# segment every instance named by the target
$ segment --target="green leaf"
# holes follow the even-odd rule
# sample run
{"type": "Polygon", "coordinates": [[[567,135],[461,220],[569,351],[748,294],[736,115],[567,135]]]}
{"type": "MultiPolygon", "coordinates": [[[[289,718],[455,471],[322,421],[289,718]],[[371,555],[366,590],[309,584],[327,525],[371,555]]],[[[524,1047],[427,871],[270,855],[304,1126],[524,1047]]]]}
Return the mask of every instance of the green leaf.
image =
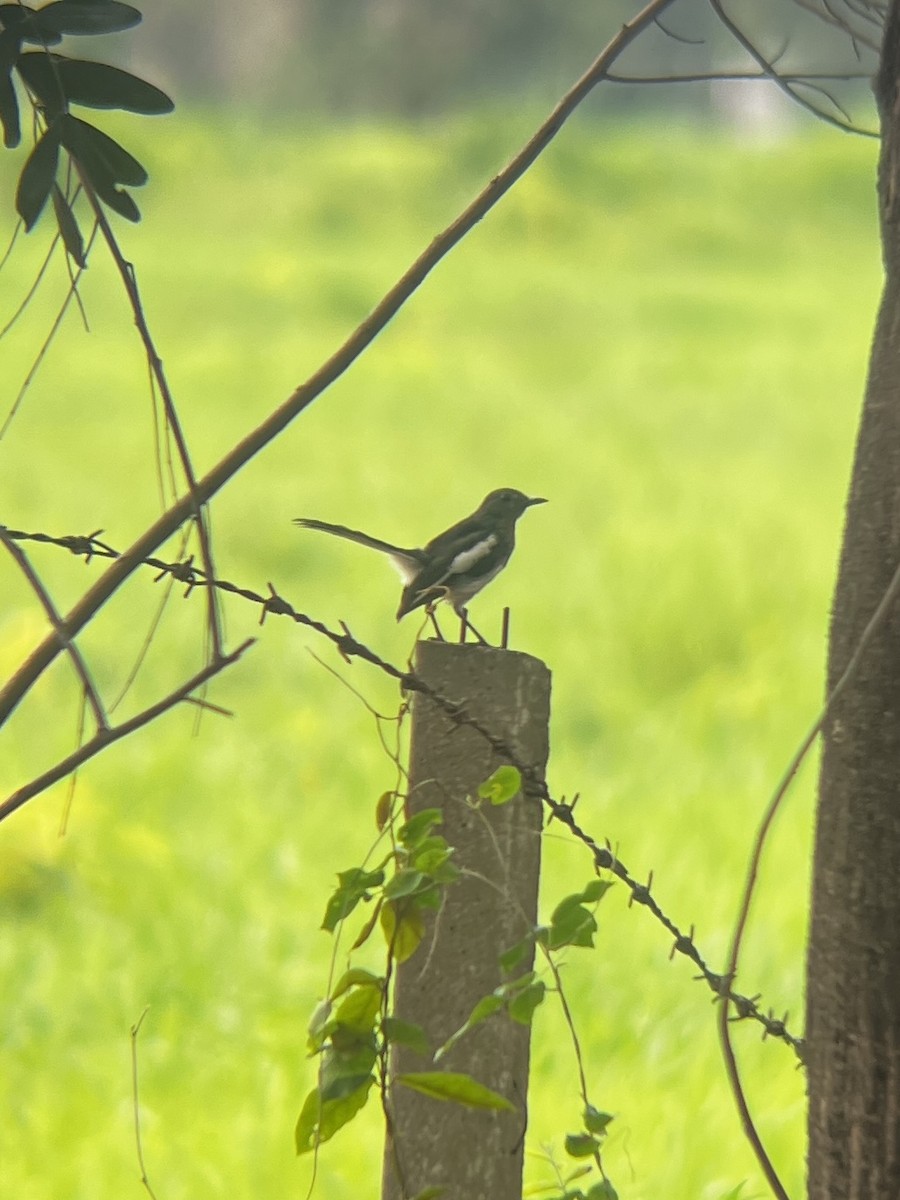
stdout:
{"type": "Polygon", "coordinates": [[[452,849],[443,836],[431,834],[420,841],[409,853],[410,864],[419,870],[428,871],[438,866],[452,854],[452,849]]]}
{"type": "Polygon", "coordinates": [[[599,1152],[599,1144],[595,1138],[588,1134],[578,1133],[576,1134],[567,1134],[565,1140],[565,1150],[572,1158],[583,1158],[593,1156],[599,1152]]]}
{"type": "Polygon", "coordinates": [[[590,1187],[586,1195],[586,1200],[618,1200],[618,1193],[609,1180],[603,1180],[596,1183],[590,1187]]]}
{"type": "Polygon", "coordinates": [[[376,826],[379,832],[383,831],[388,824],[396,795],[395,791],[386,791],[380,796],[376,806],[376,826]]]}
{"type": "Polygon", "coordinates": [[[581,902],[581,893],[565,897],[554,911],[551,918],[548,946],[552,951],[566,945],[589,947],[594,945],[593,936],[597,929],[597,923],[593,915],[581,902]]]}
{"type": "Polygon", "coordinates": [[[75,0],[59,0],[40,9],[36,15],[40,30],[65,35],[91,35],[120,32],[139,24],[143,18],[140,11],[127,4],[112,0],[90,3],[80,3],[75,0]]]}
{"type": "Polygon", "coordinates": [[[69,114],[64,114],[59,120],[61,141],[70,153],[82,163],[93,182],[95,178],[103,178],[111,184],[121,183],[131,186],[140,186],[147,182],[148,174],[143,165],[118,143],[96,127],[69,114]]]}
{"type": "Polygon", "coordinates": [[[380,918],[385,940],[397,963],[405,962],[417,949],[424,935],[424,920],[419,906],[408,904],[399,905],[389,902],[382,907],[380,918]]]}
{"type": "Polygon", "coordinates": [[[320,1094],[323,1101],[341,1099],[350,1094],[363,1084],[371,1072],[377,1056],[377,1048],[374,1037],[354,1038],[350,1040],[346,1049],[326,1051],[320,1072],[319,1087],[320,1094]]]}
{"type": "Polygon", "coordinates": [[[68,102],[100,109],[118,109],[148,115],[160,115],[174,110],[174,102],[161,90],[141,79],[110,65],[34,52],[19,56],[18,67],[27,84],[52,112],[63,110],[68,102]]]}
{"type": "Polygon", "coordinates": [[[409,848],[415,847],[428,835],[433,827],[442,823],[442,810],[438,808],[428,808],[420,811],[403,824],[398,831],[398,840],[404,845],[409,848]]]}
{"type": "Polygon", "coordinates": [[[306,1098],[295,1128],[295,1143],[297,1156],[307,1153],[328,1140],[354,1117],[366,1103],[370,1089],[376,1080],[370,1076],[353,1092],[337,1100],[323,1101],[318,1088],[313,1089],[306,1098]]]}
{"type": "Polygon", "coordinates": [[[469,1017],[463,1025],[451,1035],[449,1039],[436,1051],[434,1058],[435,1062],[439,1061],[471,1029],[504,1008],[506,999],[500,994],[494,992],[480,999],[474,1007],[469,1017]]]}
{"type": "Polygon", "coordinates": [[[58,228],[67,252],[79,268],[85,269],[87,265],[85,258],[83,238],[71,207],[58,185],[54,182],[51,194],[58,228]]]}
{"type": "Polygon", "coordinates": [[[378,899],[369,918],[365,921],[353,943],[351,949],[356,950],[360,948],[368,939],[371,935],[378,921],[382,902],[381,898],[378,899]]]}
{"type": "Polygon", "coordinates": [[[348,916],[362,899],[367,897],[370,889],[381,886],[384,879],[384,872],[380,869],[370,872],[360,868],[353,868],[338,874],[339,886],[327,902],[326,909],[321,928],[332,933],[337,925],[348,916]]]}
{"type": "Polygon", "coordinates": [[[389,1016],[384,1018],[382,1025],[385,1038],[389,1043],[407,1046],[423,1056],[428,1055],[430,1051],[428,1040],[424,1031],[420,1025],[404,1021],[394,1017],[389,1016]]]}
{"type": "Polygon", "coordinates": [[[541,981],[534,981],[511,999],[508,1008],[510,1017],[519,1024],[530,1025],[536,1010],[544,1000],[546,993],[546,985],[541,981]]]}
{"type": "Polygon", "coordinates": [[[55,180],[59,154],[59,139],[57,130],[52,125],[39,139],[27,159],[20,176],[16,197],[16,208],[28,231],[34,226],[45,204],[55,180]]]}
{"type": "Polygon", "coordinates": [[[381,990],[384,984],[384,978],[361,968],[351,968],[341,976],[331,993],[331,999],[334,1000],[355,986],[368,986],[375,987],[381,990]]]}
{"type": "Polygon", "coordinates": [[[516,797],[521,790],[522,780],[520,771],[512,765],[502,765],[486,780],[478,787],[478,794],[480,798],[489,800],[492,805],[499,806],[507,803],[516,797]]]}
{"type": "Polygon", "coordinates": [[[334,1022],[343,1028],[362,1034],[369,1032],[373,1029],[381,1008],[383,992],[381,986],[368,985],[354,988],[345,995],[334,1015],[334,1022]]]}
{"type": "Polygon", "coordinates": [[[537,929],[530,932],[526,937],[505,951],[500,955],[499,962],[503,971],[507,973],[513,970],[529,957],[533,957],[533,946],[537,936],[537,929]]]}
{"type": "Polygon", "coordinates": [[[308,1029],[307,1047],[310,1053],[314,1054],[321,1050],[327,1036],[328,1028],[332,1007],[330,1001],[324,1000],[317,1005],[309,1022],[308,1029]]]}
{"type": "Polygon", "coordinates": [[[397,872],[384,888],[385,899],[389,900],[411,895],[421,888],[426,879],[422,872],[405,869],[397,872]]]}
{"type": "Polygon", "coordinates": [[[595,879],[590,881],[581,894],[582,901],[586,903],[591,903],[600,901],[609,889],[613,887],[613,882],[608,880],[595,879]]]}
{"type": "Polygon", "coordinates": [[[503,1096],[480,1083],[467,1074],[450,1072],[422,1072],[397,1075],[395,1082],[401,1084],[436,1100],[453,1102],[480,1109],[516,1111],[514,1105],[503,1096]]]}
{"type": "Polygon", "coordinates": [[[583,1117],[585,1128],[591,1133],[597,1135],[601,1135],[606,1133],[609,1123],[614,1119],[612,1114],[605,1112],[601,1112],[594,1107],[589,1105],[584,1110],[583,1117]]]}

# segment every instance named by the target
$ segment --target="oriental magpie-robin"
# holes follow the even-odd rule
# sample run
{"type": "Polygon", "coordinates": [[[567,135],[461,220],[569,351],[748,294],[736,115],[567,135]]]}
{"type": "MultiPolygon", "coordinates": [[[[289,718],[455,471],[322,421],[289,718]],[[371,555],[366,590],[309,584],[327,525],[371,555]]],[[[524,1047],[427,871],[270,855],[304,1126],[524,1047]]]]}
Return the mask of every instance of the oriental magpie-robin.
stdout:
{"type": "Polygon", "coordinates": [[[515,524],[528,507],[545,502],[544,498],[529,498],[517,489],[503,488],[491,492],[473,513],[434,538],[422,548],[404,548],[347,527],[314,519],[296,519],[294,523],[302,527],[324,531],[383,552],[390,557],[404,584],[397,616],[398,620],[421,605],[430,608],[445,598],[465,623],[465,604],[499,573],[509,560],[515,545],[515,524]]]}

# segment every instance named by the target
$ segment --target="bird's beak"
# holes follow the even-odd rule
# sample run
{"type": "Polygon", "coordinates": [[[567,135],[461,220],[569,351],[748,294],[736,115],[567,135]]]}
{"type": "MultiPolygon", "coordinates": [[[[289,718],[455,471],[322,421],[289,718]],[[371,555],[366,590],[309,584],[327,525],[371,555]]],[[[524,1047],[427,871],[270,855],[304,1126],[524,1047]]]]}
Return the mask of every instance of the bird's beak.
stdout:
{"type": "Polygon", "coordinates": [[[545,503],[548,501],[544,498],[529,498],[527,501],[527,506],[531,506],[545,503]]]}

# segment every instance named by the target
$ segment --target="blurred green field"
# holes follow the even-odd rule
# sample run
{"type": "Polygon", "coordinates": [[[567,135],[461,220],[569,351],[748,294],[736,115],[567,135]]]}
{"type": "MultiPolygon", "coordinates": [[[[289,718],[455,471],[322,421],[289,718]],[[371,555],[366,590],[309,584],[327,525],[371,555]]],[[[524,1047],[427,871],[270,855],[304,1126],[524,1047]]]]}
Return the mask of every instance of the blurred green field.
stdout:
{"type": "MultiPolygon", "coordinates": [[[[528,177],[431,278],[368,353],[213,503],[219,574],[264,592],[267,580],[302,609],[353,632],[399,664],[409,655],[415,625],[395,626],[396,578],[366,550],[293,529],[292,516],[323,516],[401,540],[425,540],[502,484],[551,498],[524,519],[512,565],[473,606],[473,620],[487,633],[511,605],[514,645],[546,659],[555,676],[550,779],[556,795],[581,793],[580,821],[643,878],[652,868],[657,899],[721,967],[756,821],[821,698],[828,606],[880,272],[874,205],[874,145],[815,129],[773,145],[742,145],[675,127],[611,128],[584,120],[570,127],[528,177]]],[[[345,666],[314,636],[231,601],[225,607],[230,642],[258,634],[259,644],[209,692],[232,721],[180,711],[95,760],[79,779],[66,837],[56,835],[66,789],[46,793],[0,828],[0,983],[7,1017],[0,1028],[1,1193],[22,1200],[141,1196],[132,1132],[129,1026],[150,1006],[140,1039],[142,1125],[148,1170],[159,1200],[220,1196],[303,1197],[311,1164],[293,1158],[292,1126],[314,1071],[304,1056],[305,1025],[326,981],[331,943],[317,927],[334,873],[361,861],[374,835],[373,804],[394,779],[365,708],[308,654],[313,649],[385,712],[397,708],[396,690],[364,666],[345,666]]],[[[524,115],[405,128],[289,128],[198,115],[121,129],[152,171],[141,226],[121,228],[201,471],[314,369],[530,131],[524,115]]],[[[573,955],[564,972],[585,1047],[593,1102],[616,1114],[605,1162],[623,1200],[715,1200],[746,1180],[743,1198],[765,1194],[723,1080],[710,997],[650,918],[616,888],[603,904],[597,952],[573,955]]],[[[96,254],[84,283],[90,337],[72,313],[0,450],[0,522],[55,534],[99,529],[120,548],[158,511],[147,373],[112,272],[96,254]]],[[[753,916],[740,986],[800,1026],[814,775],[808,764],[775,831],[753,916]]],[[[803,1178],[803,1079],[787,1049],[737,1030],[750,1098],[785,1185],[799,1195],[803,1178]]],[[[579,1120],[575,1069],[558,1015],[550,1005],[536,1016],[527,1168],[529,1185],[552,1180],[547,1158],[579,1120]]],[[[0,764],[3,795],[73,744],[78,704],[64,663],[10,721],[0,764]]],[[[162,594],[148,572],[108,607],[83,644],[110,695],[121,687],[162,594]]],[[[381,1129],[375,1108],[322,1151],[315,1194],[332,1200],[379,1195],[381,1129]]],[[[173,686],[201,661],[200,599],[173,599],[130,706],[173,686]]],[[[4,413],[63,293],[59,262],[26,316],[0,346],[4,413]]],[[[0,667],[19,663],[42,624],[9,563],[1,562],[0,667]]],[[[587,858],[554,828],[546,839],[545,908],[591,873],[587,858]]],[[[1,325],[24,293],[49,237],[39,228],[3,267],[1,325]]],[[[99,570],[36,546],[31,556],[63,605],[99,570]]],[[[12,171],[0,181],[0,213],[11,212],[12,171]]]]}

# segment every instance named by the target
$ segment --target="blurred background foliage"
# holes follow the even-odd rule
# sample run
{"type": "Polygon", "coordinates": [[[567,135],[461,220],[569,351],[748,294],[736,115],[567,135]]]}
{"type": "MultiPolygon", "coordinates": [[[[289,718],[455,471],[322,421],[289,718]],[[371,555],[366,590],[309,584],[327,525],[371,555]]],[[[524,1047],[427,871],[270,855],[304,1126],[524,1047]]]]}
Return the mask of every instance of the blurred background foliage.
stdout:
{"type": "MultiPolygon", "coordinates": [[[[230,101],[295,114],[387,115],[416,118],[487,104],[554,101],[638,7],[630,0],[501,0],[488,4],[478,0],[344,0],[272,0],[254,7],[241,0],[203,0],[187,5],[174,0],[157,0],[140,32],[121,40],[134,65],[185,99],[230,101]]],[[[629,49],[621,66],[631,74],[656,76],[756,68],[713,17],[705,0],[683,0],[629,49]]],[[[758,0],[740,12],[742,27],[781,70],[857,71],[865,51],[832,25],[791,0],[758,0]]],[[[619,87],[604,98],[604,111],[651,112],[657,104],[702,114],[746,108],[719,87],[700,84],[668,89],[664,99],[641,87],[619,87]]],[[[766,99],[783,117],[790,109],[771,88],[766,99]]],[[[843,99],[857,101],[866,89],[855,83],[842,89],[843,99]]],[[[845,0],[837,0],[823,11],[842,15],[845,0]]]]}
{"type": "MultiPolygon", "coordinates": [[[[512,565],[474,605],[473,620],[488,633],[511,604],[514,646],[543,657],[554,673],[550,782],[557,796],[581,792],[579,818],[643,879],[653,869],[658,899],[721,965],[754,827],[774,783],[821,701],[829,598],[880,273],[874,202],[875,143],[818,128],[809,117],[738,116],[767,137],[734,137],[714,92],[602,87],[524,180],[431,277],[370,351],[212,503],[220,575],[265,591],[269,580],[297,606],[353,632],[399,664],[409,655],[417,628],[393,623],[398,583],[376,556],[292,528],[293,516],[321,516],[402,540],[426,539],[503,484],[551,498],[524,521],[512,565]]],[[[57,836],[67,790],[44,794],[0,829],[0,983],[8,1014],[0,1029],[0,1155],[4,1190],[29,1200],[141,1194],[133,1145],[128,1028],[151,1005],[141,1036],[142,1120],[150,1174],[160,1197],[305,1195],[309,1167],[293,1159],[292,1128],[315,1067],[304,1058],[305,1025],[327,982],[330,945],[317,926],[336,872],[360,863],[373,839],[376,798],[395,781],[367,710],[308,654],[321,654],[383,712],[397,709],[397,690],[378,674],[342,664],[310,634],[226,601],[229,640],[259,634],[261,644],[209,694],[236,714],[231,720],[181,710],[97,759],[79,778],[66,837],[57,836]]],[[[139,227],[119,223],[201,472],[327,356],[412,259],[509,156],[628,10],[625,5],[503,6],[407,4],[212,5],[155,4],[134,39],[132,66],[173,92],[180,110],[156,121],[102,120],[151,170],[139,227]]],[[[718,1200],[746,1180],[746,1197],[762,1189],[723,1080],[709,995],[669,953],[660,929],[616,888],[603,904],[598,953],[572,957],[565,969],[596,1103],[616,1114],[606,1163],[623,1200],[718,1200]]],[[[81,285],[91,336],[71,312],[0,448],[0,520],[58,534],[101,528],[121,548],[160,510],[146,367],[112,269],[96,254],[81,285]]],[[[740,983],[800,1023],[815,767],[809,766],[780,822],[766,862],[740,983]]],[[[752,1100],[788,1185],[799,1195],[803,1177],[804,1080],[785,1048],[738,1030],[752,1100]]],[[[549,1004],[536,1021],[528,1149],[529,1184],[553,1179],[547,1156],[579,1122],[573,1063],[557,1011],[549,1004]]],[[[10,721],[0,766],[3,794],[73,745],[78,697],[64,661],[10,721]]],[[[140,576],[81,639],[102,687],[117,693],[150,627],[164,587],[140,576]]],[[[127,710],[185,677],[202,660],[201,604],[173,596],[127,710]]],[[[322,1154],[316,1194],[337,1200],[377,1194],[381,1123],[375,1110],[322,1154]]],[[[0,343],[3,411],[38,352],[69,281],[57,258],[25,316],[0,343]]],[[[17,666],[44,625],[17,573],[3,562],[0,669],[17,666]]],[[[545,841],[544,912],[591,873],[585,858],[551,826],[545,841]]],[[[2,276],[5,321],[33,281],[49,240],[43,225],[17,243],[2,276]]],[[[62,607],[98,572],[50,549],[29,551],[62,607]]],[[[648,40],[641,70],[705,51],[662,36],[648,40]]],[[[0,210],[10,227],[16,171],[0,173],[0,210]]],[[[754,19],[794,20],[794,5],[757,5],[754,19]]]]}

